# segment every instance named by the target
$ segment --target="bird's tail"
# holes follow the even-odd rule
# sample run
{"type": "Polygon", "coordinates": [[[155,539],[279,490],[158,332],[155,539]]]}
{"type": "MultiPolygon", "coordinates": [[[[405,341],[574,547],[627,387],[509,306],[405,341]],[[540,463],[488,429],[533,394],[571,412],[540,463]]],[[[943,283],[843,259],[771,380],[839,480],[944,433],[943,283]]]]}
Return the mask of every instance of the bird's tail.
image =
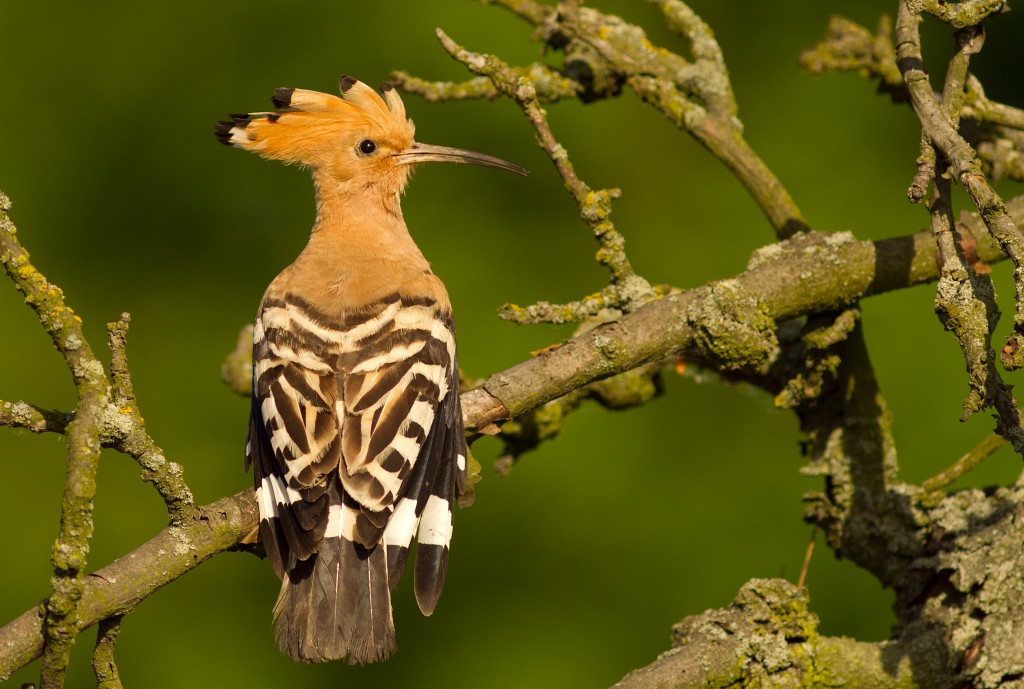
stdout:
{"type": "Polygon", "coordinates": [[[343,538],[329,537],[323,540],[318,551],[305,561],[298,561],[283,578],[281,590],[273,612],[275,638],[282,651],[295,660],[312,663],[348,658],[350,664],[364,664],[387,659],[396,649],[389,585],[386,549],[378,545],[370,549],[343,538]]]}

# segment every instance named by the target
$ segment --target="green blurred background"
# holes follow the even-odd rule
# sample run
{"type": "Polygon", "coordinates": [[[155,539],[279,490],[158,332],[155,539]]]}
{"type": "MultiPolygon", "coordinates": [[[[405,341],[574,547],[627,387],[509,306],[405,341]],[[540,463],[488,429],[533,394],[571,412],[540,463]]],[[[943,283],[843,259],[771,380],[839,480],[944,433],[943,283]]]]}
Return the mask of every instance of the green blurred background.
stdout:
{"type": "MultiPolygon", "coordinates": [[[[139,402],[155,440],[181,465],[200,505],[250,485],[241,465],[248,404],[221,385],[219,367],[270,280],[302,248],[314,213],[308,175],[215,144],[212,123],[231,112],[264,109],[275,86],[333,90],[341,73],[375,84],[396,68],[434,79],[462,80],[467,74],[435,44],[435,25],[471,49],[492,51],[517,64],[539,59],[528,27],[503,10],[463,0],[429,2],[53,3],[7,0],[0,45],[6,105],[0,110],[0,188],[13,199],[13,218],[38,267],[65,290],[95,348],[103,349],[105,323],[131,311],[130,356],[139,402]]],[[[489,467],[501,447],[489,438],[473,448],[485,468],[475,507],[459,512],[446,594],[432,619],[420,617],[406,582],[395,602],[400,653],[386,664],[368,667],[294,665],[275,650],[269,614],[279,588],[268,564],[248,555],[226,553],[149,598],[125,621],[116,656],[128,686],[375,686],[522,687],[608,686],[667,648],[670,625],[686,615],[725,605],[749,577],[797,577],[811,530],[801,522],[801,495],[821,485],[801,476],[796,421],[759,391],[690,374],[667,376],[666,395],[642,409],[617,414],[588,406],[571,418],[563,434],[499,479],[489,467]]],[[[517,109],[509,102],[430,105],[410,95],[405,100],[423,141],[475,149],[518,162],[534,171],[527,179],[461,166],[434,166],[417,174],[403,204],[414,235],[451,292],[459,323],[460,360],[472,376],[496,372],[569,335],[570,328],[512,326],[494,316],[501,303],[574,299],[601,287],[606,277],[591,260],[595,245],[517,109]]],[[[793,194],[814,227],[881,239],[924,227],[925,211],[906,202],[920,131],[910,110],[875,95],[873,85],[849,75],[814,78],[797,69],[797,55],[822,37],[828,15],[838,11],[871,28],[894,1],[758,3],[704,0],[690,3],[712,25],[726,55],[748,138],[793,194]]],[[[614,102],[549,107],[552,125],[586,182],[624,189],[614,215],[635,267],[651,281],[689,287],[737,273],[772,233],[750,198],[708,153],[629,93],[614,102]]],[[[957,423],[966,386],[961,354],[932,314],[932,286],[871,299],[864,307],[866,333],[894,418],[903,476],[917,482],[946,466],[992,430],[987,415],[957,423]]],[[[63,438],[0,428],[3,560],[0,624],[46,596],[63,476],[63,438]]],[[[0,285],[0,398],[67,410],[75,401],[69,375],[19,294],[0,285]]],[[[103,566],[149,538],[167,523],[163,506],[130,459],[108,451],[100,469],[91,566],[103,566]]],[[[877,641],[888,635],[890,596],[872,578],[818,545],[807,582],[823,631],[877,641]]],[[[972,63],[991,96],[1019,105],[1021,19],[1013,14],[990,21],[987,49],[972,63]]],[[[655,9],[637,0],[595,0],[595,6],[644,25],[655,43],[678,49],[655,9]]],[[[1020,461],[1004,449],[966,483],[1013,481],[1020,461]]],[[[92,630],[75,647],[69,686],[89,686],[92,630]]],[[[925,50],[944,59],[952,42],[942,28],[927,22],[925,50]]],[[[1011,292],[1004,264],[994,270],[1001,297],[1011,292]]],[[[12,676],[15,686],[38,676],[37,662],[12,676]]]]}

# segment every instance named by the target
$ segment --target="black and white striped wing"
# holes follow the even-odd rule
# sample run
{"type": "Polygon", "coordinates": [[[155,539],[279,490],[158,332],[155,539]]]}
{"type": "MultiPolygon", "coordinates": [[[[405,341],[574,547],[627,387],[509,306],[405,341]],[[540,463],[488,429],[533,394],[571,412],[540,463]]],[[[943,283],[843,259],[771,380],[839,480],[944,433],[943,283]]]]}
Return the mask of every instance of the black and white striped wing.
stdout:
{"type": "Polygon", "coordinates": [[[452,528],[452,502],[465,485],[466,451],[457,384],[457,368],[453,324],[450,314],[436,309],[432,301],[396,299],[386,304],[375,318],[369,320],[355,348],[343,356],[350,364],[338,392],[345,413],[342,422],[342,460],[339,472],[345,491],[364,507],[357,520],[356,536],[365,545],[385,545],[388,555],[389,581],[392,588],[403,570],[413,535],[418,540],[415,585],[418,603],[425,614],[432,612],[443,585],[452,528]]]}
{"type": "Polygon", "coordinates": [[[276,572],[283,577],[290,566],[290,555],[303,561],[315,553],[327,529],[332,499],[339,501],[327,492],[338,466],[341,453],[337,408],[337,377],[332,350],[337,350],[321,331],[309,329],[292,320],[291,313],[300,311],[301,307],[283,302],[267,301],[254,325],[253,392],[246,460],[254,465],[254,477],[261,518],[261,540],[276,572]]]}
{"type": "Polygon", "coordinates": [[[328,324],[298,299],[266,300],[254,330],[254,393],[247,458],[254,464],[264,546],[281,577],[290,568],[290,555],[304,561],[319,549],[323,538],[340,538],[371,550],[382,544],[387,554],[388,582],[392,588],[402,572],[414,534],[418,542],[415,589],[421,610],[431,613],[443,586],[452,527],[452,509],[455,496],[465,488],[466,450],[458,392],[453,324],[450,313],[439,311],[431,300],[404,300],[395,295],[363,315],[347,319],[340,329],[328,324]]]}

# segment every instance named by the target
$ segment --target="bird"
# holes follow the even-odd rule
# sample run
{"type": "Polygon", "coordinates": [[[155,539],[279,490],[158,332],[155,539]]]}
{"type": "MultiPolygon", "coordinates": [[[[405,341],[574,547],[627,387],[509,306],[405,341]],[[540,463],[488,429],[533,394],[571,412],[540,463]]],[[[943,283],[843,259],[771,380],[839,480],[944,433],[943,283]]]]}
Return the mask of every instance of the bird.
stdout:
{"type": "Polygon", "coordinates": [[[245,458],[246,469],[252,467],[260,516],[259,539],[282,585],[273,611],[274,637],[283,653],[300,662],[343,660],[359,665],[386,659],[396,650],[391,594],[404,570],[415,535],[414,592],[421,613],[432,615],[444,584],[453,525],[452,507],[466,487],[468,454],[460,404],[454,322],[448,293],[411,237],[399,203],[413,167],[429,161],[468,163],[526,175],[525,168],[474,151],[416,143],[414,126],[395,87],[383,84],[380,93],[351,76],[339,79],[340,96],[305,89],[277,88],[271,98],[275,111],[234,114],[214,127],[220,142],[312,171],[317,215],[306,247],[267,287],[253,325],[253,388],[245,458]]]}

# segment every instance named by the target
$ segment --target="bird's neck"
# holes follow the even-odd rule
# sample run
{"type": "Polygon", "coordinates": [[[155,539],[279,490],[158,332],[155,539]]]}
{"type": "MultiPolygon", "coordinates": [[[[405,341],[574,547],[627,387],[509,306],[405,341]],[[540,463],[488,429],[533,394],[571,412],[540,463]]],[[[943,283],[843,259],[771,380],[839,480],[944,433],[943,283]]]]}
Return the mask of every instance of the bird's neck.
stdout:
{"type": "Polygon", "coordinates": [[[380,184],[364,184],[357,180],[339,181],[315,177],[317,215],[310,241],[319,250],[331,253],[335,251],[362,260],[372,257],[408,261],[426,267],[426,262],[408,231],[401,209],[399,191],[380,184]]]}
{"type": "Polygon", "coordinates": [[[317,183],[317,217],[308,244],[293,264],[278,277],[281,286],[295,292],[301,291],[303,298],[332,311],[344,312],[356,305],[382,299],[407,284],[430,283],[422,289],[444,293],[426,260],[414,242],[404,222],[397,194],[386,195],[374,187],[339,184],[321,184],[317,183]]]}

